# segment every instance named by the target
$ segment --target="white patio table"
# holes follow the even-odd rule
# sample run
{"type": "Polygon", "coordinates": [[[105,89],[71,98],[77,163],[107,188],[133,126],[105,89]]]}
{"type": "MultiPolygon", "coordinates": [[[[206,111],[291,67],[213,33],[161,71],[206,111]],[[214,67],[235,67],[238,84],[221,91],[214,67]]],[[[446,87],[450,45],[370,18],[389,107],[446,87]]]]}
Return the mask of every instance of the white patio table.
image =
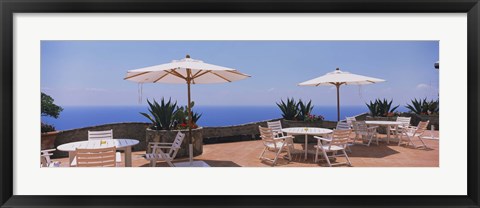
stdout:
{"type": "Polygon", "coordinates": [[[82,141],[74,142],[63,144],[56,148],[61,151],[65,151],[69,152],[69,166],[72,163],[76,155],[76,148],[83,149],[89,149],[106,148],[115,146],[119,150],[124,150],[125,167],[132,167],[131,152],[131,147],[138,144],[139,142],[138,140],[130,139],[114,139],[112,140],[103,140],[106,142],[102,144],[101,140],[82,141]]]}
{"type": "Polygon", "coordinates": [[[332,133],[333,131],[329,129],[324,128],[310,127],[293,127],[291,128],[285,128],[281,130],[286,133],[288,134],[286,135],[305,135],[305,150],[304,148],[305,154],[305,160],[307,160],[308,148],[307,150],[308,144],[308,135],[318,136],[325,135],[332,133]]]}
{"type": "Polygon", "coordinates": [[[390,128],[396,126],[403,124],[401,123],[403,122],[391,121],[383,121],[377,120],[379,121],[372,120],[370,121],[366,121],[364,122],[368,125],[371,125],[386,126],[387,136],[387,143],[389,143],[390,135],[390,128]]]}

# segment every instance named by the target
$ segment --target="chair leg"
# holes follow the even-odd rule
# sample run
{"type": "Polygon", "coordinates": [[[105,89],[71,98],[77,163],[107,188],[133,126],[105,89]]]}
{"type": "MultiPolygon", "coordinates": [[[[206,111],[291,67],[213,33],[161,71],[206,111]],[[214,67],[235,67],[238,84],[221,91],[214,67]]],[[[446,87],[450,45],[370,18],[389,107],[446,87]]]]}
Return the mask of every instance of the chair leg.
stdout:
{"type": "Polygon", "coordinates": [[[328,164],[329,167],[333,167],[332,166],[330,162],[327,154],[325,150],[322,149],[323,155],[328,164]]]}
{"type": "Polygon", "coordinates": [[[171,160],[165,160],[168,164],[170,167],[175,167],[173,163],[172,164],[171,160]]]}
{"type": "Polygon", "coordinates": [[[150,166],[152,167],[156,167],[156,160],[150,160],[150,166]]]}
{"type": "Polygon", "coordinates": [[[292,162],[292,158],[291,153],[289,147],[287,147],[288,158],[290,162],[291,160],[292,162]]]}
{"type": "Polygon", "coordinates": [[[421,138],[422,137],[418,136],[419,139],[423,145],[426,150],[428,147],[425,143],[421,138]]]}
{"type": "Polygon", "coordinates": [[[259,159],[263,158],[263,156],[265,152],[267,149],[267,147],[265,147],[259,157],[259,159]]]}
{"type": "Polygon", "coordinates": [[[277,152],[273,161],[272,167],[273,166],[275,165],[279,155],[280,155],[281,152],[283,147],[281,148],[279,148],[278,152],[277,152]]]}
{"type": "Polygon", "coordinates": [[[318,161],[318,156],[319,148],[317,145],[315,157],[315,161],[313,162],[317,163],[318,161]]]}
{"type": "Polygon", "coordinates": [[[350,161],[348,156],[345,150],[346,149],[341,150],[343,151],[343,155],[344,154],[349,166],[353,166],[351,164],[351,161],[350,161]]]}

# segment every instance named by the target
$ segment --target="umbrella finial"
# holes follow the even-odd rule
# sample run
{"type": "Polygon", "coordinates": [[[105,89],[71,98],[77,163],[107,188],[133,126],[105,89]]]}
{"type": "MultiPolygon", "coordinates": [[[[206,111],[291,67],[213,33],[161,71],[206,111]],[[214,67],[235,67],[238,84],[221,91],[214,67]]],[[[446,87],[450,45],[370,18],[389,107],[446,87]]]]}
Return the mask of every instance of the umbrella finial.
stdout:
{"type": "Polygon", "coordinates": [[[337,66],[336,70],[339,71],[339,68],[337,66]]]}
{"type": "Polygon", "coordinates": [[[189,56],[187,53],[186,58],[190,58],[190,54],[189,56]]]}

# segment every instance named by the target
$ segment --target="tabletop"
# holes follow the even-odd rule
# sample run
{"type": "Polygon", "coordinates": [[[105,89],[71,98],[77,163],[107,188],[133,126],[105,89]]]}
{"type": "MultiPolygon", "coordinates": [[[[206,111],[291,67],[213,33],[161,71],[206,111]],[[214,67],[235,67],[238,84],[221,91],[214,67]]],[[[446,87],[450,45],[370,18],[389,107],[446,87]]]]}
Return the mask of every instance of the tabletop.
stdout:
{"type": "Polygon", "coordinates": [[[329,134],[333,132],[332,130],[324,128],[310,127],[294,127],[290,128],[283,128],[282,131],[289,134],[293,134],[310,135],[316,135],[329,134]]]}
{"type": "Polygon", "coordinates": [[[366,124],[384,125],[399,125],[403,124],[402,122],[392,121],[382,121],[378,120],[380,121],[370,120],[372,121],[365,121],[366,124]]]}
{"type": "Polygon", "coordinates": [[[130,139],[115,139],[111,140],[102,140],[106,142],[103,145],[100,140],[80,141],[63,144],[57,147],[58,150],[63,151],[75,151],[77,148],[82,149],[91,149],[104,148],[111,147],[115,146],[117,148],[121,148],[126,147],[133,146],[139,143],[139,141],[138,140],[130,139]]]}

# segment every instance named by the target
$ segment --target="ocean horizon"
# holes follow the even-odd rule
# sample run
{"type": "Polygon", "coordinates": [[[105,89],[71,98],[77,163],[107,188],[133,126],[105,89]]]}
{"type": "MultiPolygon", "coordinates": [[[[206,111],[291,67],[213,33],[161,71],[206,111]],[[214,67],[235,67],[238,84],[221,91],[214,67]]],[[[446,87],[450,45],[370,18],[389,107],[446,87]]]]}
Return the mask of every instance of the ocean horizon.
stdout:
{"type": "MultiPolygon", "coordinates": [[[[142,106],[136,105],[134,106],[62,106],[64,110],[60,114],[60,116],[56,119],[49,117],[41,117],[42,122],[54,125],[57,130],[66,130],[86,127],[112,123],[129,122],[151,122],[139,112],[149,113],[147,106],[142,106]]],[[[223,126],[237,125],[266,120],[282,118],[281,110],[276,106],[195,106],[193,111],[203,114],[197,124],[204,127],[223,126]]],[[[327,120],[336,121],[337,117],[336,106],[315,106],[313,110],[313,115],[322,115],[327,120]]],[[[368,112],[367,106],[341,106],[341,119],[345,119],[345,117],[352,116],[368,112]]],[[[401,106],[396,110],[403,112],[407,110],[405,107],[401,106]]]]}

